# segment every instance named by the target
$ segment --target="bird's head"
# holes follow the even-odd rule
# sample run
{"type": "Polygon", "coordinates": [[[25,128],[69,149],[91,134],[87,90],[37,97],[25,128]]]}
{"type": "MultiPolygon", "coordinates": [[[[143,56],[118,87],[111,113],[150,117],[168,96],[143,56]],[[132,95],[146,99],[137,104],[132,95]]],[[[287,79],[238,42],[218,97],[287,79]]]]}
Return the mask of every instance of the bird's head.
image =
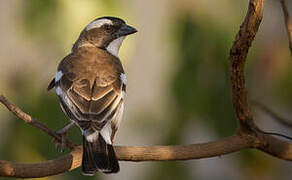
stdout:
{"type": "Polygon", "coordinates": [[[99,48],[105,49],[112,54],[116,56],[118,55],[118,52],[121,45],[123,41],[126,36],[137,32],[138,31],[134,28],[126,24],[125,21],[119,18],[115,17],[102,17],[94,20],[87,25],[80,35],[79,39],[81,39],[99,48]]]}

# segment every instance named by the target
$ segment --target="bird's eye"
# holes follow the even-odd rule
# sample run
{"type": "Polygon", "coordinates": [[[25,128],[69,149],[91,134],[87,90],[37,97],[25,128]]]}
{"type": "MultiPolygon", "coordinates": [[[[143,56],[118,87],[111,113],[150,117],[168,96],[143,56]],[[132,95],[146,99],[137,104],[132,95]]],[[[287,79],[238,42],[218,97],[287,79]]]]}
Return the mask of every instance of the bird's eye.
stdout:
{"type": "Polygon", "coordinates": [[[111,26],[107,24],[105,24],[104,27],[105,31],[110,32],[113,30],[111,26]]]}

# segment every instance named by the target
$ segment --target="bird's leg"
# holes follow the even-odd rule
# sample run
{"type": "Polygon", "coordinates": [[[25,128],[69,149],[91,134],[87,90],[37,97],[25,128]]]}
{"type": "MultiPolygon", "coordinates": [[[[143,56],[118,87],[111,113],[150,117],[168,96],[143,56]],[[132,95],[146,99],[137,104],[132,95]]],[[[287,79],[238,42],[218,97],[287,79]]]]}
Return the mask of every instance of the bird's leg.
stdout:
{"type": "Polygon", "coordinates": [[[113,124],[111,124],[111,130],[112,128],[111,137],[111,141],[113,145],[114,142],[114,138],[118,128],[113,124]]]}
{"type": "MultiPolygon", "coordinates": [[[[68,131],[74,124],[73,120],[72,122],[71,122],[67,125],[61,129],[56,132],[58,134],[61,136],[61,141],[60,145],[59,145],[62,152],[64,151],[65,147],[65,143],[66,135],[68,131]]],[[[58,144],[57,145],[58,147],[58,144]]]]}

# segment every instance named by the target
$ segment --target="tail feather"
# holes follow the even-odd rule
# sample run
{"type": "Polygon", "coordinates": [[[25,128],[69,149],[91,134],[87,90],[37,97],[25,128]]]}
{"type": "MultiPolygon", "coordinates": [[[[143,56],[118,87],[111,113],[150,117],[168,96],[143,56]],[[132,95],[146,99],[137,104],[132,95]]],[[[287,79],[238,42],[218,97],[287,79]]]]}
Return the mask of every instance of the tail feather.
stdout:
{"type": "Polygon", "coordinates": [[[117,160],[117,159],[113,146],[109,144],[107,144],[109,163],[109,164],[111,171],[107,172],[104,173],[115,173],[119,172],[120,169],[119,164],[117,160]]]}
{"type": "Polygon", "coordinates": [[[82,170],[84,175],[93,175],[97,172],[95,171],[100,171],[104,173],[117,173],[119,170],[119,164],[117,159],[112,145],[111,144],[107,144],[104,139],[100,134],[98,134],[98,138],[95,139],[91,142],[88,141],[84,135],[83,138],[83,153],[82,166],[82,170]]]}

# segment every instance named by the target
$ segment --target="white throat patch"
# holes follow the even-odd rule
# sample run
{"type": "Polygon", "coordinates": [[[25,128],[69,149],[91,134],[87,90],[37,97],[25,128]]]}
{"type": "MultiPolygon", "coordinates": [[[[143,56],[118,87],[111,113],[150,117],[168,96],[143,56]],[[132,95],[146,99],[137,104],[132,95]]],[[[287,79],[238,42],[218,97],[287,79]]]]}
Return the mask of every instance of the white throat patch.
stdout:
{"type": "Polygon", "coordinates": [[[126,36],[121,36],[123,37],[120,37],[112,41],[106,48],[107,51],[118,58],[118,53],[121,45],[126,36]]]}
{"type": "Polygon", "coordinates": [[[112,25],[113,24],[111,20],[107,19],[98,19],[100,20],[95,20],[90,23],[86,26],[86,29],[87,31],[95,28],[98,28],[104,25],[104,24],[108,24],[112,25]]]}

